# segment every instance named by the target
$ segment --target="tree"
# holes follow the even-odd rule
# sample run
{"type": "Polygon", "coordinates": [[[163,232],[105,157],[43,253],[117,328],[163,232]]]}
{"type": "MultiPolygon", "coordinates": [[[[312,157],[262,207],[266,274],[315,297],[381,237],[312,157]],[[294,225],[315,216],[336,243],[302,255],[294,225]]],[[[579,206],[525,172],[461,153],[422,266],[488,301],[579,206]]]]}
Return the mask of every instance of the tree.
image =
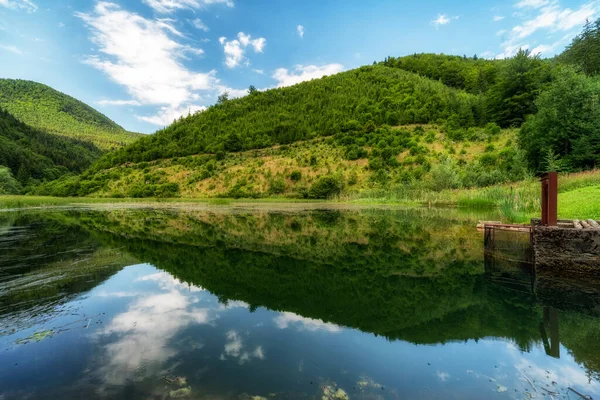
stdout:
{"type": "Polygon", "coordinates": [[[226,103],[229,99],[229,93],[226,91],[219,95],[217,100],[217,104],[222,104],[226,103]]]}
{"type": "Polygon", "coordinates": [[[540,170],[544,156],[550,151],[575,168],[586,168],[594,166],[600,155],[600,109],[598,103],[600,96],[600,83],[596,80],[577,73],[572,67],[561,67],[554,74],[553,82],[548,89],[541,94],[536,102],[538,110],[536,114],[529,117],[519,132],[519,143],[526,153],[530,165],[536,170],[540,170]]]}
{"type": "Polygon", "coordinates": [[[258,93],[258,89],[253,85],[251,85],[248,90],[248,92],[250,95],[254,95],[254,94],[258,93]]]}
{"type": "Polygon", "coordinates": [[[497,83],[491,87],[488,99],[488,111],[495,122],[504,127],[519,126],[525,121],[526,116],[535,112],[535,100],[541,88],[548,80],[545,66],[538,55],[533,55],[527,50],[520,49],[516,55],[501,69],[497,83]]]}
{"type": "Polygon", "coordinates": [[[593,23],[588,21],[585,25],[581,34],[575,37],[562,54],[557,58],[561,62],[575,66],[587,75],[596,75],[600,73],[600,18],[593,23]]]}
{"type": "Polygon", "coordinates": [[[17,180],[12,176],[10,169],[6,167],[0,166],[0,194],[17,194],[21,190],[21,186],[17,180]]]}
{"type": "Polygon", "coordinates": [[[231,152],[237,152],[242,150],[243,146],[243,144],[238,134],[234,132],[235,133],[232,133],[226,138],[224,146],[226,151],[231,152]]]}

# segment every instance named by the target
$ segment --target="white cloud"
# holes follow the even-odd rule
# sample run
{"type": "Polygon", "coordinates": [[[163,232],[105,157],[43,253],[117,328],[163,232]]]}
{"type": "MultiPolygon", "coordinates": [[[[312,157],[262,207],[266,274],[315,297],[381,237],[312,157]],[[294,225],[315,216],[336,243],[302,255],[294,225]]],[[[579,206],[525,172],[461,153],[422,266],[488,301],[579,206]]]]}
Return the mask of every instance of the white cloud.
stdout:
{"type": "Polygon", "coordinates": [[[225,55],[225,65],[229,68],[235,68],[243,62],[247,65],[251,64],[245,55],[245,49],[249,46],[253,48],[256,53],[262,53],[266,44],[266,39],[264,38],[252,39],[250,35],[248,35],[243,32],[238,32],[238,39],[228,41],[226,37],[220,37],[219,41],[223,47],[225,55]]]}
{"type": "Polygon", "coordinates": [[[252,351],[245,350],[245,346],[241,334],[232,329],[231,331],[227,332],[226,337],[227,341],[224,347],[224,351],[219,358],[223,361],[229,358],[237,358],[240,365],[252,360],[254,358],[261,360],[265,360],[265,353],[262,346],[258,346],[252,351]]]}
{"type": "Polygon", "coordinates": [[[185,106],[177,107],[173,107],[169,106],[161,107],[157,114],[153,116],[140,116],[136,115],[137,119],[154,124],[160,126],[168,126],[180,117],[186,115],[204,111],[207,107],[203,106],[193,105],[187,105],[185,106]]]}
{"type": "Polygon", "coordinates": [[[303,38],[305,31],[304,27],[302,25],[298,25],[297,28],[297,32],[301,39],[302,38],[303,38]]]}
{"type": "Polygon", "coordinates": [[[24,10],[28,12],[34,12],[38,10],[38,6],[30,0],[0,0],[0,6],[6,7],[12,9],[20,10],[24,10]]]}
{"type": "Polygon", "coordinates": [[[197,18],[192,21],[191,22],[194,27],[205,32],[208,32],[209,30],[208,26],[201,20],[202,19],[197,18]]]}
{"type": "MultiPolygon", "coordinates": [[[[529,38],[534,34],[541,31],[551,32],[569,32],[573,29],[584,24],[587,20],[591,20],[596,18],[600,12],[600,3],[596,0],[585,3],[581,5],[577,9],[563,8],[558,0],[523,0],[516,3],[514,7],[532,10],[532,14],[525,15],[522,22],[511,29],[508,33],[508,39],[502,44],[503,50],[497,57],[512,57],[519,48],[530,48],[529,38]]],[[[555,50],[561,43],[551,44],[553,45],[541,44],[536,47],[548,53],[555,50]]],[[[570,33],[571,38],[575,33],[570,33]]]]}
{"type": "Polygon", "coordinates": [[[431,22],[438,30],[439,26],[441,26],[449,24],[452,20],[455,20],[459,18],[458,16],[450,17],[446,14],[438,14],[437,18],[431,21],[431,22]]]}
{"type": "Polygon", "coordinates": [[[224,4],[230,7],[234,7],[234,3],[233,0],[143,0],[143,2],[152,8],[157,12],[162,13],[170,13],[180,9],[194,9],[203,7],[214,4],[224,4]]]}
{"type": "Polygon", "coordinates": [[[531,50],[531,54],[551,55],[555,53],[558,48],[566,43],[571,37],[570,35],[565,35],[560,39],[553,43],[549,44],[542,44],[537,46],[531,50]]]}
{"type": "Polygon", "coordinates": [[[326,75],[332,75],[343,71],[344,67],[340,64],[326,64],[328,65],[318,66],[312,65],[306,66],[298,65],[293,72],[291,72],[284,68],[278,68],[272,76],[272,78],[278,81],[277,87],[290,86],[302,82],[320,78],[326,75]]]}
{"type": "Polygon", "coordinates": [[[340,326],[330,323],[325,322],[321,320],[308,318],[289,312],[284,312],[274,318],[275,325],[280,329],[285,329],[291,326],[296,326],[300,330],[317,331],[322,330],[330,332],[339,332],[342,330],[340,326]]]}
{"type": "Polygon", "coordinates": [[[496,32],[496,36],[500,36],[505,34],[506,32],[507,34],[507,30],[500,30],[496,32]]]}
{"type": "Polygon", "coordinates": [[[248,93],[248,89],[236,89],[224,86],[219,86],[217,89],[217,93],[220,95],[226,92],[228,93],[229,97],[229,99],[238,98],[246,96],[248,93]]]}
{"type": "Polygon", "coordinates": [[[258,73],[256,74],[264,75],[264,70],[260,69],[253,69],[253,72],[258,73]]]}
{"type": "Polygon", "coordinates": [[[506,17],[497,15],[493,17],[493,21],[496,22],[502,21],[502,20],[506,17]]]}
{"type": "Polygon", "coordinates": [[[546,5],[551,1],[547,0],[521,0],[515,4],[515,7],[520,8],[539,8],[546,5]]]}
{"type": "MultiPolygon", "coordinates": [[[[13,45],[1,45],[0,43],[0,49],[19,55],[23,55],[24,53],[17,47],[13,45]]],[[[1,1],[3,0],[0,0],[1,1]]]]}
{"type": "Polygon", "coordinates": [[[97,105],[104,106],[139,106],[141,105],[138,101],[134,100],[101,100],[95,103],[99,104],[97,105]]]}
{"type": "Polygon", "coordinates": [[[115,82],[125,87],[132,97],[142,105],[159,105],[163,106],[155,117],[138,117],[145,121],[164,126],[166,121],[170,122],[190,109],[194,112],[202,108],[191,103],[199,98],[198,91],[213,92],[218,82],[215,70],[204,73],[192,71],[186,68],[181,62],[189,54],[201,54],[202,50],[180,43],[172,38],[184,36],[171,25],[172,21],[168,19],[151,20],[124,10],[114,3],[98,2],[91,14],[76,13],[86,24],[90,31],[90,38],[98,48],[98,52],[86,58],[84,62],[104,72],[115,82]],[[175,115],[180,110],[181,114],[175,115]]]}

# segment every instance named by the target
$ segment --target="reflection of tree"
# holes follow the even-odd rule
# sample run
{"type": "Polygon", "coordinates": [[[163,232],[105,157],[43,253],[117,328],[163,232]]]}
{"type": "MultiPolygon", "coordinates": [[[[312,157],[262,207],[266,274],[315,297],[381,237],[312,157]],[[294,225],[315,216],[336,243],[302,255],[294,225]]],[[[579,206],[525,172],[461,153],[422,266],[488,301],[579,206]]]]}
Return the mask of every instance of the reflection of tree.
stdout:
{"type": "Polygon", "coordinates": [[[48,220],[45,213],[29,212],[25,214],[10,213],[0,219],[0,225],[3,230],[0,234],[0,328],[0,336],[6,332],[25,329],[36,324],[53,318],[63,304],[74,295],[90,290],[126,265],[134,263],[134,259],[120,250],[104,247],[84,229],[78,226],[70,226],[56,220],[48,220]]]}
{"type": "MultiPolygon", "coordinates": [[[[309,318],[356,328],[392,339],[401,339],[416,343],[442,343],[450,341],[498,337],[510,339],[527,352],[533,343],[542,343],[539,323],[544,320],[542,310],[532,293],[519,293],[488,282],[484,277],[482,241],[470,224],[436,214],[422,215],[420,211],[357,211],[332,213],[314,211],[303,214],[279,212],[238,213],[213,211],[121,211],[65,215],[60,216],[62,221],[85,227],[95,237],[110,247],[120,247],[142,261],[150,262],[181,280],[210,290],[223,303],[240,300],[257,307],[294,313],[309,318]]],[[[578,361],[596,375],[600,369],[600,363],[593,354],[600,354],[600,325],[595,318],[586,319],[571,312],[561,312],[560,339],[578,361]],[[571,328],[564,318],[568,318],[581,329],[571,328]]]]}
{"type": "Polygon", "coordinates": [[[458,269],[463,273],[479,273],[482,250],[480,235],[472,228],[472,223],[456,218],[449,218],[441,214],[425,214],[412,210],[321,211],[317,210],[302,213],[274,212],[235,213],[219,211],[168,211],[120,210],[103,213],[77,215],[73,222],[93,230],[109,232],[118,236],[134,237],[197,246],[210,246],[216,243],[223,246],[280,255],[285,255],[298,259],[334,265],[352,263],[355,268],[361,267],[390,274],[429,275],[438,273],[446,268],[458,269]]]}

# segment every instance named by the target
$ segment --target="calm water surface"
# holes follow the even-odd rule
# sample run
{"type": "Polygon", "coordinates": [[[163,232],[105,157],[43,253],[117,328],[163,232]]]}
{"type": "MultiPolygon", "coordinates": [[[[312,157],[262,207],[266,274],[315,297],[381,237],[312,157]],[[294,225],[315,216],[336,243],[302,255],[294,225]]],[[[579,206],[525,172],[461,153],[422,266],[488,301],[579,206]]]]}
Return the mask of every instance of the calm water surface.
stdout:
{"type": "Polygon", "coordinates": [[[298,399],[509,399],[580,398],[576,393],[600,398],[600,298],[596,282],[568,282],[513,264],[484,262],[482,234],[475,229],[476,220],[495,216],[466,214],[453,210],[413,210],[338,208],[320,209],[323,205],[293,206],[199,206],[184,209],[106,208],[37,210],[0,213],[0,399],[116,398],[131,399],[298,399]]]}

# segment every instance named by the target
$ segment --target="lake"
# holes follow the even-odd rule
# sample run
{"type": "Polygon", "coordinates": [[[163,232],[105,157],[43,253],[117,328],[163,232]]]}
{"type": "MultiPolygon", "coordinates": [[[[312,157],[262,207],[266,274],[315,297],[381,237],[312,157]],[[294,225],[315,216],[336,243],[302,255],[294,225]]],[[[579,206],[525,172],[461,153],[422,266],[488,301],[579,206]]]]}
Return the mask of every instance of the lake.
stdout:
{"type": "Polygon", "coordinates": [[[312,204],[247,204],[150,207],[125,205],[0,211],[0,400],[61,398],[112,399],[341,399],[526,399],[600,397],[600,298],[596,282],[567,281],[532,271],[522,264],[490,262],[484,258],[483,234],[475,229],[478,219],[499,219],[492,213],[463,212],[455,209],[409,209],[312,204]]]}

